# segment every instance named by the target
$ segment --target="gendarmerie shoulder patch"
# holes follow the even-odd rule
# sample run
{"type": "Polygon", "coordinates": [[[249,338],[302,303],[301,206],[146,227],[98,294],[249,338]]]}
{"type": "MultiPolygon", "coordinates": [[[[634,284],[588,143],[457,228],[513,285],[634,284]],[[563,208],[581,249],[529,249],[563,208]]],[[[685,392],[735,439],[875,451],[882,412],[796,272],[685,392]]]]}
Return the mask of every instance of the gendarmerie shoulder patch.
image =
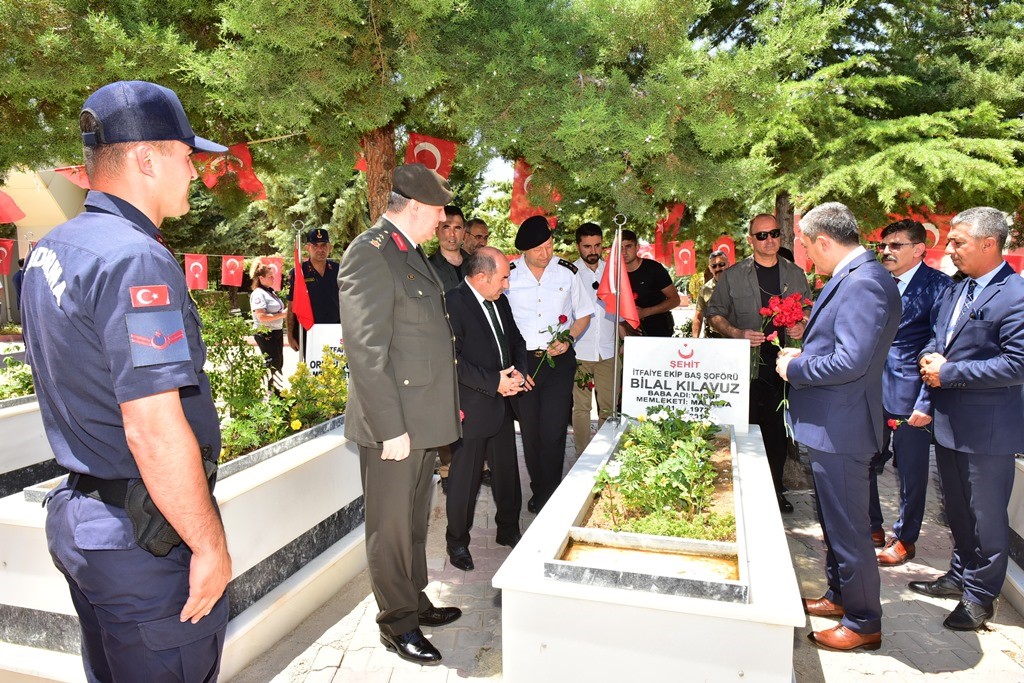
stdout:
{"type": "Polygon", "coordinates": [[[570,270],[574,274],[578,273],[578,269],[573,263],[563,259],[558,259],[558,265],[562,266],[570,270]]]}
{"type": "Polygon", "coordinates": [[[368,240],[371,245],[379,250],[381,250],[386,243],[390,233],[388,231],[378,228],[372,228],[367,231],[368,240]]]}

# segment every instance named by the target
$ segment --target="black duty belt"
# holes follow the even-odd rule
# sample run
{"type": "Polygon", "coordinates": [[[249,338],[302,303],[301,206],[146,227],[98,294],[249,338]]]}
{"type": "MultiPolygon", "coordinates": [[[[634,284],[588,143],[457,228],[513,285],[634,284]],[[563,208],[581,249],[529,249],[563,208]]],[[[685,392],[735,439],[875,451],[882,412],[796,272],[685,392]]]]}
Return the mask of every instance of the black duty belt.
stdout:
{"type": "Polygon", "coordinates": [[[114,506],[124,508],[126,499],[129,479],[107,480],[98,478],[90,475],[74,473],[69,478],[69,486],[80,493],[114,506]]]}

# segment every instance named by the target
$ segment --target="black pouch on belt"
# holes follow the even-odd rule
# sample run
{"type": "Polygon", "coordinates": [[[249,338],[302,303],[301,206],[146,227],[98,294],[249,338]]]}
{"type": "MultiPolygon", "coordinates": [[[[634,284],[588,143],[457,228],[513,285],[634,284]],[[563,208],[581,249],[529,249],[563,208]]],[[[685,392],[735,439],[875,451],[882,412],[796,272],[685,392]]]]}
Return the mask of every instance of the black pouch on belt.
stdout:
{"type": "MultiPolygon", "coordinates": [[[[154,503],[143,481],[139,479],[130,484],[126,494],[124,507],[132,524],[136,543],[145,550],[158,557],[163,557],[183,541],[154,503]]],[[[210,446],[201,446],[202,461],[211,494],[216,480],[217,463],[210,446]]]]}

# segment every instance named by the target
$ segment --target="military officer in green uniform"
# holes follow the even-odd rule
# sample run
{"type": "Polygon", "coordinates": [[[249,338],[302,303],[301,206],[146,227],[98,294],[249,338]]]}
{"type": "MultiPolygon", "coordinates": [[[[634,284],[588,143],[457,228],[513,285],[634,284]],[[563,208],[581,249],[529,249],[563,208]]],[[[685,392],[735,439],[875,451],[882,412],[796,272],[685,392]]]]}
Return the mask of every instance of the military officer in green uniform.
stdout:
{"type": "Polygon", "coordinates": [[[371,582],[379,609],[377,617],[383,645],[404,659],[421,664],[436,664],[442,656],[421,632],[420,626],[442,626],[462,616],[458,608],[433,606],[423,591],[427,583],[426,546],[435,448],[455,441],[461,436],[453,333],[447,317],[442,284],[418,245],[430,239],[453,195],[447,181],[420,163],[396,168],[387,210],[374,226],[357,237],[345,252],[339,271],[339,301],[350,373],[350,390],[344,433],[359,446],[366,515],[366,546],[371,582]]]}

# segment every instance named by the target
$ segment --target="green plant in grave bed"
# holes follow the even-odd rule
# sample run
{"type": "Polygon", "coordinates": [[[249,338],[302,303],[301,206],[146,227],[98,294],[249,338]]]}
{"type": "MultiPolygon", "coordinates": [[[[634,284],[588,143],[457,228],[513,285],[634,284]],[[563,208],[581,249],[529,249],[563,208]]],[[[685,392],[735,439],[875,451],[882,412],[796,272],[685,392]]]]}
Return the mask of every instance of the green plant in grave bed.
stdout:
{"type": "Polygon", "coordinates": [[[207,350],[207,372],[215,402],[223,418],[236,419],[243,417],[256,404],[266,401],[266,369],[263,354],[250,341],[253,330],[251,322],[241,316],[232,314],[228,297],[209,296],[218,292],[210,292],[197,299],[203,325],[202,334],[207,350]]]}
{"type": "Polygon", "coordinates": [[[730,515],[722,516],[709,512],[716,472],[711,460],[718,427],[710,421],[689,421],[684,412],[673,408],[652,407],[623,435],[617,454],[597,473],[594,492],[601,493],[609,516],[617,530],[696,538],[724,540],[735,534],[735,519],[730,515]]]}
{"type": "Polygon", "coordinates": [[[325,346],[322,355],[321,371],[319,375],[313,375],[306,365],[300,364],[295,373],[290,379],[290,388],[282,393],[283,398],[289,401],[288,417],[293,429],[302,429],[343,414],[347,405],[348,385],[345,355],[325,346]]]}
{"type": "Polygon", "coordinates": [[[0,400],[31,395],[34,391],[33,379],[30,366],[15,358],[9,357],[4,359],[4,366],[0,371],[0,400]]]}

